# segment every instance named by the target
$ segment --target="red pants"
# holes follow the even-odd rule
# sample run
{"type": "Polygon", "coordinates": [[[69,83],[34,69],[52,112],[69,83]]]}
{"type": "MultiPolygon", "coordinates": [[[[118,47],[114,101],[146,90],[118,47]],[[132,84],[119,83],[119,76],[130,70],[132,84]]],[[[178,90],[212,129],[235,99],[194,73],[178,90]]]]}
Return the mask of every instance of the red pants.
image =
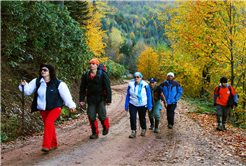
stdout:
{"type": "Polygon", "coordinates": [[[40,113],[43,119],[44,125],[44,130],[43,143],[42,147],[50,149],[52,147],[57,147],[57,141],[55,129],[54,122],[58,117],[61,113],[61,107],[57,107],[57,108],[51,110],[41,111],[40,109],[40,113]]]}

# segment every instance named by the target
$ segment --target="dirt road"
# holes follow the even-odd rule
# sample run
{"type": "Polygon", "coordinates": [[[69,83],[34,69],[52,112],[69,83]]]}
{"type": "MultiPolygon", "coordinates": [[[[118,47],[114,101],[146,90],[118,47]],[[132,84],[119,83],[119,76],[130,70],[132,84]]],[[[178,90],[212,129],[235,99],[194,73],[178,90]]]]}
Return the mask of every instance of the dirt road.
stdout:
{"type": "MultiPolygon", "coordinates": [[[[79,121],[75,121],[71,124],[66,126],[62,129],[58,128],[57,131],[59,149],[50,151],[48,154],[41,152],[42,136],[37,136],[25,141],[24,146],[22,142],[16,142],[15,144],[2,147],[2,154],[1,165],[9,165],[13,166],[18,165],[76,165],[152,165],[244,165],[243,161],[239,160],[238,156],[231,154],[230,148],[224,147],[220,147],[220,142],[218,137],[207,133],[196,123],[181,112],[187,111],[184,101],[180,101],[176,110],[175,119],[175,124],[173,129],[167,129],[166,113],[164,108],[161,112],[160,132],[157,134],[150,130],[147,130],[145,138],[140,136],[141,131],[138,126],[137,138],[133,139],[127,138],[131,132],[130,128],[129,113],[124,110],[124,106],[127,84],[122,85],[113,86],[113,101],[111,105],[107,107],[108,116],[111,123],[109,135],[103,136],[100,131],[99,139],[92,140],[88,139],[91,133],[89,123],[84,114],[79,121]]],[[[99,130],[102,131],[101,124],[99,130]]],[[[148,127],[149,121],[147,117],[148,127]]]]}

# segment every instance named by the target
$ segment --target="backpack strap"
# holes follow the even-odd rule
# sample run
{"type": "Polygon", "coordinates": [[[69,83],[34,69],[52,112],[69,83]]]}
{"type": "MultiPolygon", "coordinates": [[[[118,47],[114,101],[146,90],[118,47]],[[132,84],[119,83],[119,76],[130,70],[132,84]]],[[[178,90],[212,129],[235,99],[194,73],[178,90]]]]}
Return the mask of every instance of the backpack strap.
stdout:
{"type": "Polygon", "coordinates": [[[231,86],[229,84],[228,88],[231,94],[231,86]]]}
{"type": "MultiPolygon", "coordinates": [[[[144,86],[145,88],[147,94],[147,85],[144,86]]],[[[132,87],[128,86],[129,89],[132,87]]]]}
{"type": "Polygon", "coordinates": [[[218,85],[217,94],[219,97],[220,98],[221,98],[219,94],[219,93],[221,86],[219,86],[218,85]]]}
{"type": "MultiPolygon", "coordinates": [[[[103,71],[102,70],[102,69],[98,69],[99,75],[100,79],[103,71]]],[[[87,78],[91,77],[90,76],[90,68],[86,73],[87,78]]]]}

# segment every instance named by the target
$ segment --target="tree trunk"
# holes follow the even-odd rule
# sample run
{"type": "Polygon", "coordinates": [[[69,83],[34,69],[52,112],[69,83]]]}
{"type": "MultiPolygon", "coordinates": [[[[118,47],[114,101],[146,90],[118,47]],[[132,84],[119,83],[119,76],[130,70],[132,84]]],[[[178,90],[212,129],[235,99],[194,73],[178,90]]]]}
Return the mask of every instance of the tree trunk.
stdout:
{"type": "MultiPolygon", "coordinates": [[[[231,47],[230,46],[231,58],[231,84],[233,87],[234,83],[234,66],[233,51],[233,42],[232,38],[233,32],[233,27],[231,26],[230,29],[230,33],[231,37],[230,41],[231,47]]],[[[232,18],[233,20],[232,15],[232,6],[230,2],[230,10],[229,15],[230,25],[233,25],[232,24],[232,18]]]]}
{"type": "Polygon", "coordinates": [[[61,6],[59,7],[64,7],[64,1],[54,1],[55,4],[61,6]]]}

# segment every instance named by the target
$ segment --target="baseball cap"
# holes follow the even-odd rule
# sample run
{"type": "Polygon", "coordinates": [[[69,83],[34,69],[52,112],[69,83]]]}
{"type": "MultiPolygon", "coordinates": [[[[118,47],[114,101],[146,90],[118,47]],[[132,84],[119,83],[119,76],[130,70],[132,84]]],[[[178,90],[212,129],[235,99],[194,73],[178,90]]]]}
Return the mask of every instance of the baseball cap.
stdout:
{"type": "Polygon", "coordinates": [[[148,81],[151,82],[156,82],[158,81],[154,78],[152,78],[148,81]]]}

